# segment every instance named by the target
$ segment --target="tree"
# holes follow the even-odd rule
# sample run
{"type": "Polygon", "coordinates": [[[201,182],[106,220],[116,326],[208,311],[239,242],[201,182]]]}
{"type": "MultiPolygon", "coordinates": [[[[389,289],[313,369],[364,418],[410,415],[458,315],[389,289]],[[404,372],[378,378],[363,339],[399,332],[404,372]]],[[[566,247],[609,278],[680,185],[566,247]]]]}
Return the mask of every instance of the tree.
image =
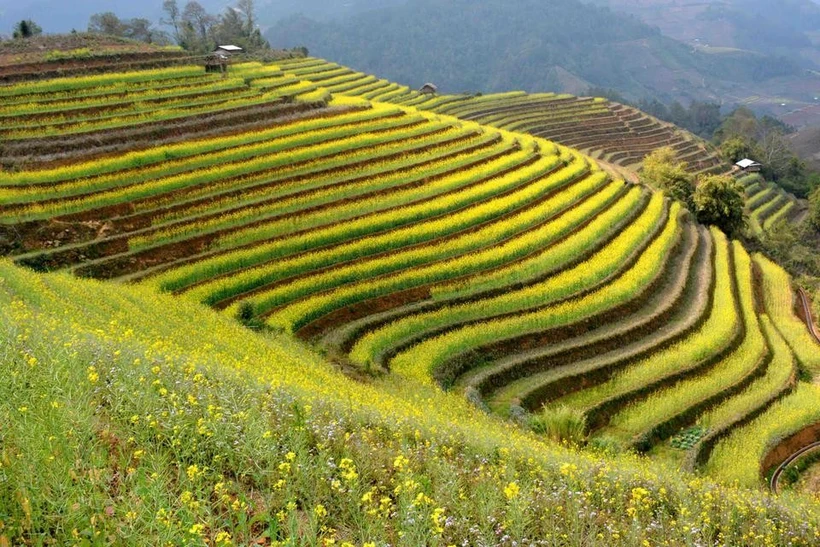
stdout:
{"type": "Polygon", "coordinates": [[[692,200],[694,189],[692,176],[686,172],[687,163],[677,159],[675,152],[671,147],[664,147],[655,150],[644,159],[640,178],[641,182],[655,188],[663,190],[671,197],[684,203],[690,210],[694,210],[694,204],[692,200]]]}
{"type": "Polygon", "coordinates": [[[180,26],[181,21],[180,18],[180,12],[178,4],[176,0],[164,0],[163,5],[163,11],[167,14],[168,18],[159,20],[161,24],[167,25],[173,27],[173,37],[176,42],[179,43],[181,39],[180,26]]]}
{"type": "Polygon", "coordinates": [[[718,227],[731,237],[740,233],[746,227],[746,220],[744,208],[745,200],[743,188],[736,180],[729,176],[723,175],[710,175],[700,179],[693,197],[696,216],[701,223],[718,227]]]}
{"type": "Polygon", "coordinates": [[[182,19],[192,25],[196,31],[200,40],[204,42],[208,40],[210,31],[215,22],[214,18],[197,2],[192,0],[186,3],[182,16],[182,19]]]}
{"type": "Polygon", "coordinates": [[[694,101],[690,104],[689,111],[689,117],[691,126],[686,127],[698,135],[705,137],[711,137],[720,126],[722,119],[720,111],[721,107],[716,103],[694,101]]]}
{"type": "Polygon", "coordinates": [[[245,32],[249,37],[255,29],[255,11],[254,0],[237,0],[237,9],[245,15],[245,32]]]}
{"type": "Polygon", "coordinates": [[[104,12],[92,15],[89,20],[88,29],[89,33],[101,34],[122,37],[126,30],[124,24],[114,12],[104,12]]]}
{"type": "Polygon", "coordinates": [[[13,32],[13,38],[18,39],[25,39],[42,33],[42,28],[31,19],[25,19],[18,22],[15,26],[13,32]]]}
{"type": "Polygon", "coordinates": [[[820,186],[814,189],[809,197],[809,221],[814,228],[818,231],[820,231],[820,186]]]}
{"type": "Polygon", "coordinates": [[[750,158],[756,156],[754,146],[745,137],[735,136],[721,143],[720,148],[720,153],[722,157],[731,162],[734,163],[746,158],[750,158]]]}
{"type": "Polygon", "coordinates": [[[142,18],[136,18],[125,20],[121,20],[117,15],[112,12],[105,12],[92,15],[89,20],[88,28],[88,32],[97,34],[101,34],[131,39],[148,43],[168,43],[168,38],[164,32],[154,29],[150,20],[142,18]]]}

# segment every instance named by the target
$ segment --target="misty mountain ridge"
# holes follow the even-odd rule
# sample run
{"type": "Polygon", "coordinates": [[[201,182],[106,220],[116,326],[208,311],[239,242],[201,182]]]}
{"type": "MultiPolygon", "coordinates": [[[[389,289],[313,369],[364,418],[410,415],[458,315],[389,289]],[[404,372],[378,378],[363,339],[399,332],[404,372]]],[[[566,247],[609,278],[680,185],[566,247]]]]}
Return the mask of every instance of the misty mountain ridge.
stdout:
{"type": "Polygon", "coordinates": [[[556,0],[548,4],[535,0],[455,0],[448,2],[417,0],[398,6],[365,12],[340,20],[321,22],[305,16],[293,16],[271,27],[266,36],[274,47],[307,46],[312,53],[413,87],[430,80],[449,92],[474,91],[489,92],[510,90],[583,92],[591,85],[616,89],[632,98],[651,96],[667,101],[699,99],[720,100],[727,93],[744,93],[743,88],[780,78],[800,78],[804,67],[786,58],[747,51],[703,51],[670,38],[636,17],[574,0],[556,0]]]}

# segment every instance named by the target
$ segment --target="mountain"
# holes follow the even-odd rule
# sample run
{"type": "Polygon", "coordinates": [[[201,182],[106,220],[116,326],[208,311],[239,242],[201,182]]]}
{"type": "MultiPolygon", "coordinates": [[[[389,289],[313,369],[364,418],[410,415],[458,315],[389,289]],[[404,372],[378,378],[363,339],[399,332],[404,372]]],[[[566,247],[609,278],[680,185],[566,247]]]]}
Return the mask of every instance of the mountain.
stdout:
{"type": "Polygon", "coordinates": [[[614,88],[633,98],[651,96],[667,100],[720,99],[731,93],[742,94],[747,89],[776,78],[800,78],[801,67],[788,59],[756,52],[738,50],[702,51],[667,36],[634,16],[571,0],[556,0],[546,5],[539,0],[455,0],[448,2],[416,0],[403,5],[368,11],[340,20],[322,22],[305,16],[292,16],[271,27],[266,36],[274,46],[307,46],[312,53],[415,87],[429,80],[448,92],[520,89],[531,91],[549,90],[581,92],[586,84],[614,88]]]}
{"type": "Polygon", "coordinates": [[[820,58],[820,8],[817,0],[783,0],[776,2],[768,0],[708,0],[696,2],[689,0],[590,0],[591,2],[640,17],[645,23],[658,27],[665,35],[702,47],[718,47],[741,48],[767,53],[773,52],[801,59],[803,63],[817,68],[820,58]]]}

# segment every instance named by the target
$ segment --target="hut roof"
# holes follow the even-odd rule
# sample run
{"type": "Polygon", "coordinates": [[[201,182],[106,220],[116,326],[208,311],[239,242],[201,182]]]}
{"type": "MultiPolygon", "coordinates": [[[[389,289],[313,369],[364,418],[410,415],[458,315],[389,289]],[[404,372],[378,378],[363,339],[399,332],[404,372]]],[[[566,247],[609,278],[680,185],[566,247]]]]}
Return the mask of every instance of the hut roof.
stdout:
{"type": "Polygon", "coordinates": [[[750,167],[758,166],[762,166],[759,163],[747,158],[742,160],[738,161],[735,165],[742,169],[746,169],[750,167]]]}

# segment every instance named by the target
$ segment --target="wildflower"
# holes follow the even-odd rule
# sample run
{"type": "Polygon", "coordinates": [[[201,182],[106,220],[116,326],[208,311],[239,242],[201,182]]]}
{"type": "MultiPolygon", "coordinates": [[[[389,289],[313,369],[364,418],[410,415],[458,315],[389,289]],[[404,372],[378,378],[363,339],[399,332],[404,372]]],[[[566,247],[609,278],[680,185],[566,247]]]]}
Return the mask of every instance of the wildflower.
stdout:
{"type": "Polygon", "coordinates": [[[204,473],[204,469],[200,469],[197,464],[192,464],[187,468],[186,473],[190,481],[194,481],[204,473]]]}
{"type": "Polygon", "coordinates": [[[218,546],[228,546],[232,545],[232,537],[230,533],[226,531],[218,531],[214,538],[215,544],[218,546]]]}
{"type": "Polygon", "coordinates": [[[99,379],[99,375],[95,367],[90,365],[87,369],[87,375],[88,381],[92,384],[96,384],[99,379]]]}
{"type": "Polygon", "coordinates": [[[510,482],[504,489],[505,496],[508,500],[512,500],[518,496],[520,492],[520,488],[516,482],[510,482]]]}
{"type": "Polygon", "coordinates": [[[441,507],[434,509],[431,515],[432,526],[434,533],[439,534],[443,533],[444,529],[443,525],[445,520],[444,514],[445,510],[441,507]]]}
{"type": "Polygon", "coordinates": [[[315,514],[317,518],[321,519],[327,516],[327,512],[326,508],[321,504],[319,504],[315,506],[314,510],[314,514],[315,514]]]}
{"type": "Polygon", "coordinates": [[[405,457],[402,455],[398,455],[395,459],[393,463],[393,467],[397,470],[400,470],[407,466],[409,462],[409,460],[405,457]]]}

